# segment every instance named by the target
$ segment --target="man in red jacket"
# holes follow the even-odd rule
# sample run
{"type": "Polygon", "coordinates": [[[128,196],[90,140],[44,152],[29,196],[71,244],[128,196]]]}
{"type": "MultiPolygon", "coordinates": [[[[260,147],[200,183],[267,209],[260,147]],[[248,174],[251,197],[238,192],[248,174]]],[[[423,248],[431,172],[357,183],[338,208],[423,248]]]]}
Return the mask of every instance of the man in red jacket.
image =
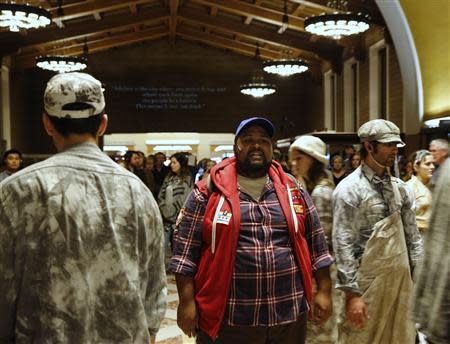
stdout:
{"type": "Polygon", "coordinates": [[[197,343],[203,344],[216,343],[251,344],[278,343],[304,343],[308,311],[314,320],[320,322],[325,321],[331,313],[331,287],[328,268],[333,262],[329,252],[316,210],[308,194],[289,176],[284,172],[280,164],[272,159],[274,127],[266,118],[254,117],[242,121],[237,128],[234,147],[235,157],[226,160],[212,169],[209,179],[200,181],[189,196],[179,216],[178,229],[170,270],[175,273],[180,301],[178,312],[178,326],[189,336],[197,335],[197,343]],[[313,275],[317,283],[317,292],[312,297],[312,281],[313,275]]]}

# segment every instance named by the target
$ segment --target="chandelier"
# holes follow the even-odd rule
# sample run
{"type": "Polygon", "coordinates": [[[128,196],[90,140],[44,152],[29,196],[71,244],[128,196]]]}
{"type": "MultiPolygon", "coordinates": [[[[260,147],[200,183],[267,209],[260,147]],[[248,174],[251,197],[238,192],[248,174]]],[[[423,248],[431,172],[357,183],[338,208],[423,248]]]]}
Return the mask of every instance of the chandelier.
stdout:
{"type": "Polygon", "coordinates": [[[279,59],[281,60],[265,61],[263,64],[263,70],[268,73],[275,74],[282,76],[290,76],[296,74],[302,73],[308,70],[309,66],[305,61],[298,59],[279,59]]]}
{"type": "Polygon", "coordinates": [[[36,64],[39,68],[56,72],[61,73],[71,72],[83,70],[87,68],[87,64],[89,51],[87,41],[85,37],[83,48],[83,57],[58,55],[56,56],[45,56],[36,58],[36,64]]]}
{"type": "Polygon", "coordinates": [[[0,27],[8,27],[11,32],[18,32],[22,29],[27,29],[45,27],[51,23],[51,13],[44,9],[26,4],[17,4],[12,2],[10,3],[4,3],[0,4],[0,27]]]}
{"type": "MultiPolygon", "coordinates": [[[[275,93],[276,89],[274,85],[265,83],[264,78],[261,71],[255,70],[252,77],[251,82],[247,83],[240,86],[240,92],[243,94],[252,96],[256,98],[259,98],[275,93]]],[[[260,54],[259,46],[257,43],[255,53],[255,59],[259,64],[260,54]]]]}
{"type": "Polygon", "coordinates": [[[330,14],[323,14],[305,19],[305,30],[313,34],[329,37],[335,39],[339,39],[343,37],[358,34],[364,32],[369,29],[369,16],[360,13],[356,14],[347,11],[347,1],[341,0],[328,1],[327,7],[332,7],[343,12],[337,12],[330,14]]]}
{"type": "Polygon", "coordinates": [[[252,96],[256,98],[259,98],[272,94],[276,92],[275,86],[270,84],[265,83],[263,77],[260,75],[255,74],[252,78],[251,82],[240,86],[240,92],[243,94],[252,96]]]}
{"type": "Polygon", "coordinates": [[[39,68],[56,72],[61,73],[71,72],[83,70],[87,67],[87,60],[85,57],[67,56],[45,56],[43,57],[38,57],[36,60],[36,64],[39,68]]]}

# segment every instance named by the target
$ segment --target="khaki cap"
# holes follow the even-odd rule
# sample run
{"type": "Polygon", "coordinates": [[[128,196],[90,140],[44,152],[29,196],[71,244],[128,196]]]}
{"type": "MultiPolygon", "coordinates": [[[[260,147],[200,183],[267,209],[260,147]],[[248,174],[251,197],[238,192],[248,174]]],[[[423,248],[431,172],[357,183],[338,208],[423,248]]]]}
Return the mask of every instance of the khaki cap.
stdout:
{"type": "Polygon", "coordinates": [[[397,142],[399,147],[405,146],[405,144],[402,140],[400,136],[400,129],[392,122],[386,120],[380,119],[375,119],[365,123],[359,128],[358,133],[361,142],[366,142],[375,141],[383,143],[397,142]]]}

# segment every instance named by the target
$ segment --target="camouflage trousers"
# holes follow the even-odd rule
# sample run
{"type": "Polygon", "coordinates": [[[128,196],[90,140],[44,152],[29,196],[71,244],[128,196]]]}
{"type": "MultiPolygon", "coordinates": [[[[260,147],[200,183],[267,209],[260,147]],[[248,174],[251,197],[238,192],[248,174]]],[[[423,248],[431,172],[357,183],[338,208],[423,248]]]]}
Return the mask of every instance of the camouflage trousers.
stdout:
{"type": "MultiPolygon", "coordinates": [[[[335,344],[338,340],[338,325],[344,320],[342,316],[345,306],[345,294],[341,291],[333,287],[332,290],[332,303],[333,311],[331,317],[324,324],[320,325],[313,323],[309,320],[307,328],[307,335],[306,344],[335,344]]],[[[334,286],[336,281],[337,272],[335,264],[330,266],[330,273],[332,286],[334,286]]]]}

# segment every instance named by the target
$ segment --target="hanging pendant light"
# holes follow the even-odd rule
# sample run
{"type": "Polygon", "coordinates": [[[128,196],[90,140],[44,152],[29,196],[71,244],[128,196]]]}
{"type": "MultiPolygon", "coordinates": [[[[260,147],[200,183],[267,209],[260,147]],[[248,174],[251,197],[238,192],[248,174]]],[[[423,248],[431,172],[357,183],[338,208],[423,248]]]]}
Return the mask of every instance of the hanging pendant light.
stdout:
{"type": "Polygon", "coordinates": [[[308,63],[300,59],[282,59],[278,60],[267,61],[263,62],[263,70],[268,73],[275,74],[279,75],[284,77],[302,73],[308,71],[309,67],[308,63]]]}
{"type": "Polygon", "coordinates": [[[284,0],[284,11],[282,19],[282,24],[278,31],[279,34],[282,34],[288,29],[289,19],[287,7],[287,2],[288,1],[284,0]]]}
{"type": "Polygon", "coordinates": [[[0,27],[8,27],[11,32],[18,32],[22,29],[28,30],[29,29],[44,27],[51,23],[51,13],[43,8],[33,6],[26,4],[19,4],[12,2],[8,3],[4,3],[0,4],[0,27]]]}
{"type": "Polygon", "coordinates": [[[68,56],[44,56],[36,58],[36,64],[39,68],[56,72],[61,73],[71,72],[83,70],[87,67],[87,61],[84,57],[68,56]]]}
{"type": "MultiPolygon", "coordinates": [[[[308,65],[305,61],[298,59],[290,58],[291,52],[286,52],[286,58],[276,60],[268,61],[263,62],[263,70],[268,73],[275,74],[285,77],[286,76],[290,76],[296,74],[302,73],[308,70],[308,65]]],[[[288,11],[287,6],[287,1],[285,0],[284,3],[284,12],[282,21],[282,25],[278,31],[279,35],[280,34],[284,33],[288,27],[289,21],[288,11]]]]}
{"type": "Polygon", "coordinates": [[[356,14],[347,11],[347,1],[343,0],[334,0],[328,2],[327,6],[343,12],[337,12],[330,14],[323,14],[305,19],[305,30],[310,33],[335,39],[339,39],[343,37],[358,34],[364,32],[370,28],[370,20],[368,16],[360,13],[356,14]]]}
{"type": "MultiPolygon", "coordinates": [[[[259,98],[275,93],[276,89],[274,85],[265,83],[263,75],[261,71],[255,70],[252,77],[251,82],[247,83],[240,86],[240,92],[243,94],[252,96],[256,98],[259,98]]],[[[258,43],[257,45],[255,55],[255,60],[259,61],[260,52],[258,43]]]]}
{"type": "Polygon", "coordinates": [[[73,72],[83,70],[87,68],[88,54],[89,52],[87,43],[87,39],[85,37],[84,41],[83,52],[83,57],[71,56],[50,56],[38,57],[36,60],[36,64],[39,68],[47,70],[54,71],[60,73],[73,72]]]}
{"type": "Polygon", "coordinates": [[[263,76],[254,74],[250,83],[245,84],[240,86],[240,92],[243,94],[252,96],[256,98],[260,98],[274,93],[276,92],[275,86],[270,84],[265,83],[263,76]]]}

